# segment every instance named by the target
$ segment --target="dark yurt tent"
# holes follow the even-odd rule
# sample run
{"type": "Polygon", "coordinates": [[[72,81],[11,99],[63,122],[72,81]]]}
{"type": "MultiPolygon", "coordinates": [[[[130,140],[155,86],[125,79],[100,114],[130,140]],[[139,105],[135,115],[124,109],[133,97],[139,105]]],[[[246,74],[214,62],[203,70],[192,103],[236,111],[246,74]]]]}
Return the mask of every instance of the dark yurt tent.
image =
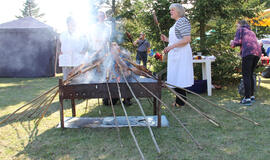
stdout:
{"type": "Polygon", "coordinates": [[[52,29],[53,28],[31,17],[26,17],[17,20],[1,24],[0,25],[0,77],[47,77],[54,76],[55,50],[55,34],[52,29]]]}

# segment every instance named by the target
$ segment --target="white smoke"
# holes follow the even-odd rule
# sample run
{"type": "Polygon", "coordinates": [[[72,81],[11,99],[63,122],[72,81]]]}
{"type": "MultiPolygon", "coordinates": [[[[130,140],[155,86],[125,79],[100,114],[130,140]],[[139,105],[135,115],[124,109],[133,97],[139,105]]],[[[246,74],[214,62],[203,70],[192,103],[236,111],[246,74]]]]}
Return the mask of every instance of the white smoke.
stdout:
{"type": "MultiPolygon", "coordinates": [[[[107,16],[103,24],[98,22],[98,15],[97,15],[100,11],[104,12],[108,11],[109,7],[108,5],[96,5],[101,3],[101,1],[81,0],[80,2],[76,1],[77,2],[71,1],[67,1],[67,4],[70,8],[70,14],[66,16],[72,16],[75,20],[77,24],[77,28],[80,33],[88,37],[88,53],[86,53],[84,63],[89,65],[98,60],[105,57],[103,63],[94,69],[74,79],[73,83],[92,83],[96,82],[101,83],[106,81],[107,72],[113,73],[115,71],[114,69],[115,61],[110,50],[110,46],[112,42],[112,33],[118,32],[117,36],[113,37],[119,42],[123,42],[123,34],[118,34],[121,32],[116,31],[112,31],[112,21],[111,23],[112,17],[107,16]],[[95,53],[101,49],[101,51],[96,56],[95,53]]],[[[130,53],[126,50],[121,49],[121,54],[124,54],[130,56],[130,53]]]]}

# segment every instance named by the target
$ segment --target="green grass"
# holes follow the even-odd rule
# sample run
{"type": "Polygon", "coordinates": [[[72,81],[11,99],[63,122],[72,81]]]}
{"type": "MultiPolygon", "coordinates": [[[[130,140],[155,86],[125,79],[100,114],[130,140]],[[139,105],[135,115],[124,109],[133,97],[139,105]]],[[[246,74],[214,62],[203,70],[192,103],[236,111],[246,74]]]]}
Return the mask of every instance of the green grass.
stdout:
{"type": "MultiPolygon", "coordinates": [[[[222,124],[222,128],[217,128],[208,122],[192,110],[186,106],[182,110],[172,109],[175,114],[186,124],[186,126],[204,148],[203,150],[199,150],[189,137],[172,116],[164,107],[161,113],[166,116],[170,123],[170,127],[158,128],[152,128],[158,143],[161,150],[161,154],[157,153],[147,128],[145,127],[137,127],[133,128],[139,144],[146,159],[153,160],[239,160],[268,160],[270,156],[270,121],[269,117],[270,109],[270,79],[262,79],[261,86],[256,94],[257,100],[251,107],[242,106],[238,104],[240,98],[237,92],[237,86],[231,86],[225,87],[221,90],[213,90],[213,96],[209,97],[205,94],[201,95],[218,104],[252,119],[262,124],[262,127],[255,126],[249,122],[236,117],[199,100],[196,96],[188,95],[194,102],[200,106],[200,109],[209,114],[222,124]]],[[[59,102],[57,97],[38,127],[34,128],[34,119],[15,120],[7,124],[0,125],[0,159],[55,159],[60,160],[64,159],[107,160],[117,160],[121,159],[136,160],[141,159],[128,129],[129,128],[120,128],[121,139],[124,146],[122,149],[118,140],[117,132],[115,128],[106,128],[62,129],[56,128],[59,122],[59,102]]],[[[50,88],[57,85],[59,77],[51,78],[22,79],[0,78],[0,120],[5,118],[19,107],[50,88]]],[[[90,104],[87,109],[84,101],[76,101],[77,107],[77,116],[91,117],[104,116],[112,116],[111,108],[104,106],[98,106],[97,99],[89,100],[90,104]]],[[[141,115],[138,107],[133,99],[133,105],[127,108],[128,115],[141,115]]],[[[170,105],[174,99],[173,95],[166,90],[163,90],[162,99],[170,105]]],[[[152,108],[147,99],[141,99],[146,114],[152,115],[152,108]]],[[[70,102],[65,102],[65,117],[71,116],[70,102]]],[[[117,115],[124,115],[118,102],[116,109],[117,115]]]]}

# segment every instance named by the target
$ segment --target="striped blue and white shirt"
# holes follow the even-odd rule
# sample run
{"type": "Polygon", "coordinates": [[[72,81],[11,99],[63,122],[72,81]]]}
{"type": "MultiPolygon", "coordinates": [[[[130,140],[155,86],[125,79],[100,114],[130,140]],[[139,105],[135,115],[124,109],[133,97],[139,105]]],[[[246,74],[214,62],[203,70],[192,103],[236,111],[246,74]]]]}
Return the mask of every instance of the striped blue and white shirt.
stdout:
{"type": "Polygon", "coordinates": [[[191,34],[191,26],[187,18],[186,17],[182,17],[178,19],[175,25],[175,33],[177,38],[180,39],[181,39],[185,36],[190,36],[191,34]]]}

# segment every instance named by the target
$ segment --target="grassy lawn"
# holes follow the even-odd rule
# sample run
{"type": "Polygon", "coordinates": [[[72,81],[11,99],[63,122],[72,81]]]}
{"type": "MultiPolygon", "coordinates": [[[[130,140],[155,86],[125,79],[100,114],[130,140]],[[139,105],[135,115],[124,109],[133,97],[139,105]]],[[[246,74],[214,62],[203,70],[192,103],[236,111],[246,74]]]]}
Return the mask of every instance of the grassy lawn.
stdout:
{"type": "MultiPolygon", "coordinates": [[[[230,160],[268,160],[270,156],[270,120],[269,116],[270,110],[270,79],[262,79],[261,87],[259,89],[256,96],[258,100],[250,107],[238,105],[240,98],[237,92],[237,86],[231,86],[225,87],[221,90],[213,90],[213,96],[209,97],[205,94],[201,95],[218,104],[252,119],[262,124],[262,127],[256,126],[247,121],[237,118],[230,114],[201,101],[195,96],[189,94],[188,96],[200,106],[200,109],[209,114],[222,124],[222,128],[217,128],[204,119],[195,112],[186,106],[182,110],[171,108],[174,112],[182,121],[186,123],[186,126],[204,148],[203,150],[199,150],[186,133],[168,111],[163,107],[162,114],[166,116],[170,123],[170,127],[158,128],[152,128],[158,143],[161,150],[161,154],[157,153],[147,128],[137,127],[133,128],[139,144],[146,159],[153,160],[230,160]]],[[[108,160],[117,160],[121,159],[136,160],[141,159],[128,129],[129,128],[120,128],[120,135],[124,147],[121,148],[118,139],[116,128],[106,128],[62,129],[56,128],[59,122],[59,102],[57,97],[38,127],[34,128],[34,119],[16,120],[8,124],[4,124],[0,125],[0,159],[55,159],[59,160],[63,159],[108,160]]],[[[20,79],[4,78],[0,78],[0,120],[5,118],[19,107],[50,88],[57,85],[59,77],[51,78],[20,79]]],[[[91,117],[106,116],[112,116],[111,108],[101,105],[99,107],[96,99],[91,99],[87,109],[85,101],[76,101],[77,107],[77,116],[91,117]]],[[[141,115],[138,107],[133,98],[133,105],[127,108],[128,115],[141,115]]],[[[169,104],[174,100],[173,95],[164,89],[162,95],[163,100],[169,104]]],[[[152,114],[152,108],[147,99],[141,99],[145,111],[148,115],[152,114]]],[[[70,102],[65,102],[65,117],[71,116],[70,102]]],[[[115,106],[117,115],[124,115],[119,103],[115,106]]]]}

